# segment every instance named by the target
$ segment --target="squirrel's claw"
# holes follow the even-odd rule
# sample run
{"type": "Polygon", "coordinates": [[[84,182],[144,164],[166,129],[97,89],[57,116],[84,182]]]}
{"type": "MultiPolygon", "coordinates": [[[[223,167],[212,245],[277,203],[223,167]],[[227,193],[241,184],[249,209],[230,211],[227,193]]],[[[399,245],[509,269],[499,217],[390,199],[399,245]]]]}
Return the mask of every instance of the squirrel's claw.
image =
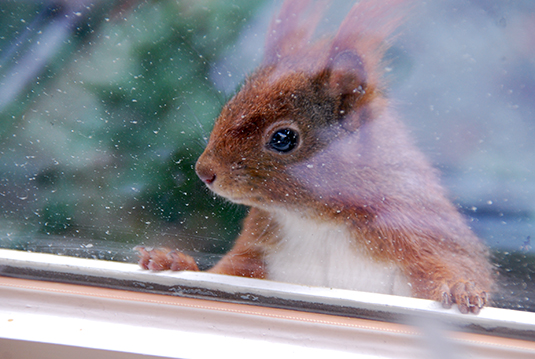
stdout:
{"type": "Polygon", "coordinates": [[[134,249],[138,251],[139,258],[138,263],[144,269],[155,271],[170,270],[177,271],[188,270],[197,271],[199,270],[195,261],[192,257],[177,251],[173,251],[167,248],[162,248],[148,249],[142,246],[138,246],[134,249]]]}
{"type": "Polygon", "coordinates": [[[457,304],[459,311],[464,314],[470,313],[478,314],[483,307],[487,304],[488,300],[487,292],[478,290],[473,282],[458,281],[450,287],[445,284],[443,284],[440,291],[441,295],[441,303],[444,308],[451,308],[453,303],[457,304]]]}

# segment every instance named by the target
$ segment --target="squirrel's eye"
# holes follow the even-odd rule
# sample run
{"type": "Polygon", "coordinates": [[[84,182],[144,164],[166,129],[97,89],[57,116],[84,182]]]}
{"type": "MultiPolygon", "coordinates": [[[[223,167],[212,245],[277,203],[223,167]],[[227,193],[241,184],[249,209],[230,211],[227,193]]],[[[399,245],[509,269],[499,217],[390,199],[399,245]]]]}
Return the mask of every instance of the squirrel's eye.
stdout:
{"type": "Polygon", "coordinates": [[[299,138],[298,134],[295,130],[288,128],[284,128],[276,131],[272,135],[268,145],[273,149],[279,152],[288,152],[295,148],[298,144],[299,138]]]}

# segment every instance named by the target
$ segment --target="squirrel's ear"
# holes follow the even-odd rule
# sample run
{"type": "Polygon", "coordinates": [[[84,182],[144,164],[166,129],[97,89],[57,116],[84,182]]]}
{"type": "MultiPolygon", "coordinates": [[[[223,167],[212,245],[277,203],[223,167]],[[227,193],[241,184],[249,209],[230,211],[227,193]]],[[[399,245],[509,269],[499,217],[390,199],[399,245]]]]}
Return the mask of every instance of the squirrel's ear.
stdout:
{"type": "Polygon", "coordinates": [[[328,78],[324,82],[328,92],[338,103],[337,109],[339,118],[344,121],[343,126],[349,130],[353,131],[359,126],[358,119],[349,120],[355,116],[348,116],[358,105],[359,99],[363,97],[366,93],[367,87],[367,77],[363,62],[360,56],[352,50],[347,50],[336,54],[332,59],[330,59],[323,76],[328,78]]]}

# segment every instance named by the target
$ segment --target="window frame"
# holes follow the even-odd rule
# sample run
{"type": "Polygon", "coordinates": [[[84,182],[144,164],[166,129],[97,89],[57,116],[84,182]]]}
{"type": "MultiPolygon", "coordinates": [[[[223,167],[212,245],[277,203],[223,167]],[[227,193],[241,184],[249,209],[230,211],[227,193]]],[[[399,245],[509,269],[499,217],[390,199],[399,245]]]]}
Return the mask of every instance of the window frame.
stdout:
{"type": "Polygon", "coordinates": [[[73,350],[79,355],[98,355],[104,358],[113,358],[120,353],[133,358],[138,354],[168,357],[209,357],[218,352],[235,352],[241,357],[261,347],[261,355],[282,355],[286,350],[304,355],[312,350],[339,355],[357,353],[371,357],[399,357],[400,350],[413,356],[432,349],[426,347],[435,340],[481,357],[490,354],[512,358],[535,352],[535,313],[515,311],[489,307],[484,309],[477,315],[463,315],[455,308],[444,310],[437,302],[415,298],[306,286],[199,272],[151,272],[142,270],[133,264],[0,249],[0,299],[3,304],[0,308],[0,344],[8,354],[44,350],[58,355],[73,350]],[[201,339],[214,344],[199,346],[201,339]],[[195,353],[193,341],[199,349],[195,353]]]}

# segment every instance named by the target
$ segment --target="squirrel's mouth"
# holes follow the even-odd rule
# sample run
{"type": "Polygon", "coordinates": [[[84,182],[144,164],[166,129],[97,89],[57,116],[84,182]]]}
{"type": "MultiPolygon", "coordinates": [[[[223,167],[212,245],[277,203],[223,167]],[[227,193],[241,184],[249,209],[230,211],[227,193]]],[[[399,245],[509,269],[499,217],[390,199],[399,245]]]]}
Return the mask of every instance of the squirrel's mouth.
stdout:
{"type": "Polygon", "coordinates": [[[234,203],[243,205],[252,206],[261,206],[265,204],[266,200],[264,199],[255,192],[248,193],[244,193],[240,191],[224,190],[223,186],[213,185],[213,184],[207,186],[210,190],[219,196],[224,198],[234,203]]]}
{"type": "Polygon", "coordinates": [[[216,183],[206,183],[207,187],[214,193],[219,196],[224,198],[234,203],[241,204],[246,204],[250,205],[250,203],[247,196],[241,193],[226,189],[223,185],[216,183]]]}

